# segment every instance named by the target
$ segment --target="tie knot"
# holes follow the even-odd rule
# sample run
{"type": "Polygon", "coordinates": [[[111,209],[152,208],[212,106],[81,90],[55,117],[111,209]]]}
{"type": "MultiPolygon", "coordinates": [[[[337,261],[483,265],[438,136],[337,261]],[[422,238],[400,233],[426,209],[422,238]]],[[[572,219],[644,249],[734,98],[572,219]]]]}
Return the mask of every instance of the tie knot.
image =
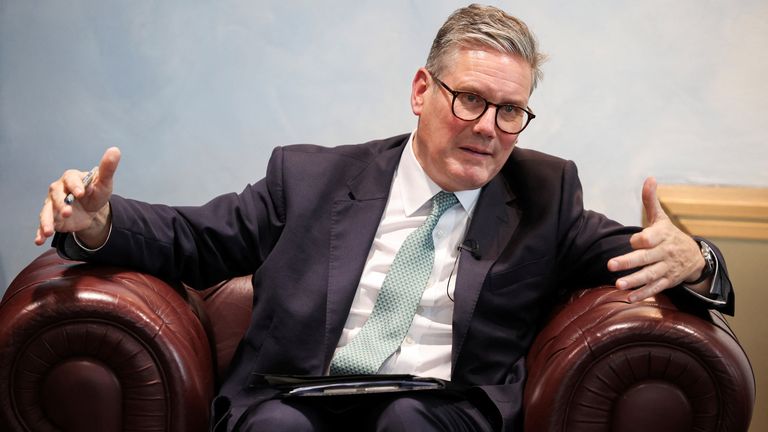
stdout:
{"type": "Polygon", "coordinates": [[[446,211],[457,203],[459,202],[455,194],[449,192],[441,191],[432,198],[433,203],[433,207],[432,211],[431,216],[437,219],[446,211]]]}

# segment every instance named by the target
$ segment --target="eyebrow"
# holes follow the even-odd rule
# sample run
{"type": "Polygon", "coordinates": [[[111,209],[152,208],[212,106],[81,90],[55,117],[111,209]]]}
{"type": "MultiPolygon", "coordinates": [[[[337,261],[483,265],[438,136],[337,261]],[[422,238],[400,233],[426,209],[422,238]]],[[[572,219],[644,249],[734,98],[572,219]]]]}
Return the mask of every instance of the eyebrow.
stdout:
{"type": "Polygon", "coordinates": [[[497,105],[511,105],[524,108],[528,106],[527,102],[523,103],[520,101],[504,101],[498,102],[490,99],[484,95],[482,93],[479,89],[471,84],[461,87],[457,86],[454,90],[458,92],[469,93],[475,94],[481,97],[487,101],[493,103],[497,105]]]}

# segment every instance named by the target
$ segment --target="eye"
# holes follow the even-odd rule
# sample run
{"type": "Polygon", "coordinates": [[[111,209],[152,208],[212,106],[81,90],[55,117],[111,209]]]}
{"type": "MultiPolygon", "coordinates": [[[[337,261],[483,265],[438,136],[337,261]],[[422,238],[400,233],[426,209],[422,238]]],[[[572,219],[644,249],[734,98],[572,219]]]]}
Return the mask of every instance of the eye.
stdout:
{"type": "Polygon", "coordinates": [[[523,116],[524,112],[522,109],[514,105],[500,105],[498,109],[500,114],[504,117],[510,119],[517,118],[523,116]]]}
{"type": "Polygon", "coordinates": [[[485,101],[482,97],[471,93],[459,93],[458,97],[459,97],[462,103],[469,105],[484,105],[485,101]]]}

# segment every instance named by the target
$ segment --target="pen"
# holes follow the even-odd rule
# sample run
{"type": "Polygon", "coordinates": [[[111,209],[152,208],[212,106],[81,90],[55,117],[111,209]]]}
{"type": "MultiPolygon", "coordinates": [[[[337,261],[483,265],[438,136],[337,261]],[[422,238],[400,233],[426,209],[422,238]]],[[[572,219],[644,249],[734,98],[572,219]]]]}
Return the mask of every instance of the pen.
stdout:
{"type": "MultiPolygon", "coordinates": [[[[90,185],[94,178],[96,173],[98,172],[98,165],[89,171],[82,180],[85,188],[86,188],[90,185]]],[[[66,204],[71,205],[75,200],[73,193],[69,193],[64,200],[66,204]]]]}

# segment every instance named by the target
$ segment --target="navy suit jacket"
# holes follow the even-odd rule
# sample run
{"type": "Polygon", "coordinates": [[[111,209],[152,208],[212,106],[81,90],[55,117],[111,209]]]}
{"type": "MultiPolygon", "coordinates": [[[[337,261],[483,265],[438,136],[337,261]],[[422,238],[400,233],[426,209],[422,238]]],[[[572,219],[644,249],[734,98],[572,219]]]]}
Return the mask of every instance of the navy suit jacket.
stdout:
{"type": "MultiPolygon", "coordinates": [[[[201,289],[232,276],[253,274],[254,296],[253,318],[233,362],[233,368],[214,406],[214,415],[237,418],[250,405],[276,393],[253,380],[254,374],[323,374],[328,367],[347,318],[370,247],[388,198],[391,181],[408,138],[408,134],[364,144],[332,148],[304,145],[275,148],[265,178],[238,194],[223,195],[200,207],[172,207],[152,205],[113,196],[113,229],[108,244],[87,259],[130,266],[201,289]]],[[[495,407],[504,430],[511,430],[521,423],[522,386],[525,380],[524,356],[554,302],[567,289],[613,283],[616,276],[606,270],[607,259],[630,251],[628,237],[639,228],[622,226],[600,214],[583,209],[580,183],[574,163],[535,151],[516,148],[500,173],[482,189],[466,236],[478,245],[474,255],[463,249],[457,269],[453,323],[452,382],[473,386],[470,396],[495,407]]]]}

